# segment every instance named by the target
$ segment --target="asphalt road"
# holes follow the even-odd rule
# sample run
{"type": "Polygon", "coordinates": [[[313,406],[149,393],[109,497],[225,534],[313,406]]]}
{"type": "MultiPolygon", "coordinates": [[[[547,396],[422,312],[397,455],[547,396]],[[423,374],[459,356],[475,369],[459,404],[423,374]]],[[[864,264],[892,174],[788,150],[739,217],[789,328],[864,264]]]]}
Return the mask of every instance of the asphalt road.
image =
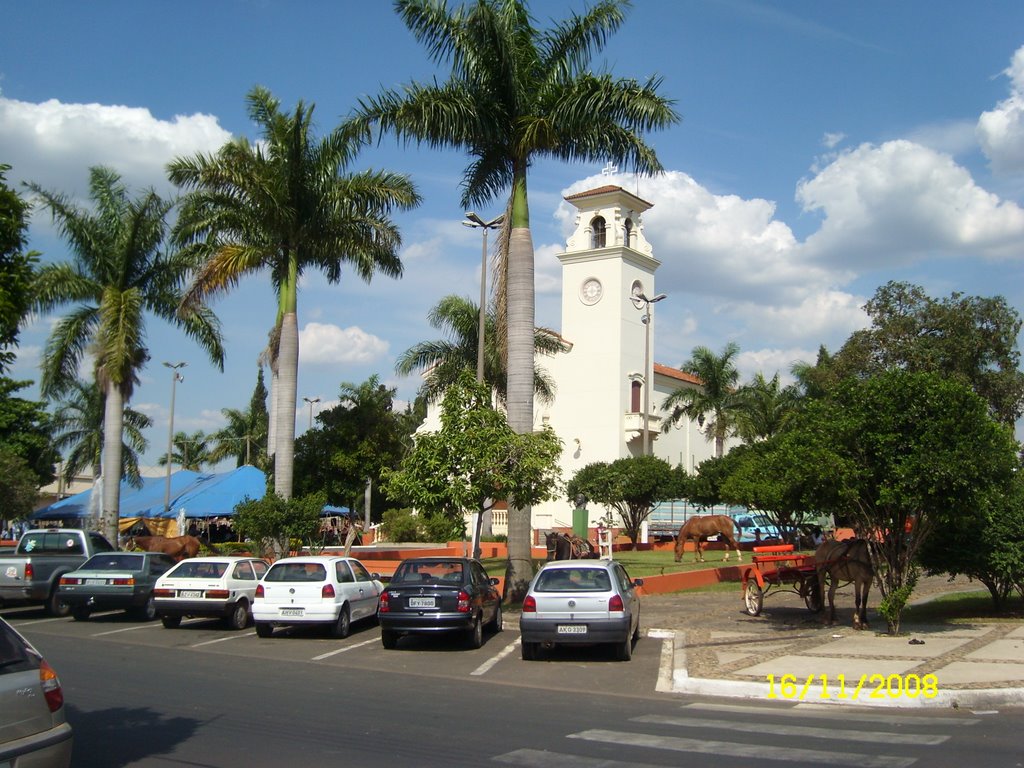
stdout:
{"type": "Polygon", "coordinates": [[[360,625],[349,639],[333,640],[309,631],[259,639],[251,631],[227,632],[211,621],[186,622],[178,631],[127,620],[120,614],[100,615],[86,623],[46,618],[38,611],[2,611],[44,653],[61,675],[75,739],[74,767],[265,766],[339,765],[354,766],[479,766],[483,764],[604,768],[682,765],[748,768],[753,764],[834,765],[887,768],[1021,765],[1020,713],[826,711],[758,702],[705,701],[656,691],[662,659],[660,639],[642,638],[630,663],[616,662],[598,649],[553,654],[546,662],[525,663],[520,659],[514,620],[477,651],[437,638],[405,640],[396,652],[382,649],[377,627],[360,625]]]}

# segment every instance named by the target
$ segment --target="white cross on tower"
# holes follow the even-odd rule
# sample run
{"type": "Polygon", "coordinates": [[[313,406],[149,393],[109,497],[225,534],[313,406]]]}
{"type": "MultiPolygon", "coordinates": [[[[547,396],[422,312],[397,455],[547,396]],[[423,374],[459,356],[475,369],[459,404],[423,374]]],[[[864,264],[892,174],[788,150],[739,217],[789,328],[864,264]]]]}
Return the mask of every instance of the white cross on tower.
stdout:
{"type": "Polygon", "coordinates": [[[601,170],[602,175],[609,176],[614,174],[618,172],[618,167],[609,161],[601,170]]]}

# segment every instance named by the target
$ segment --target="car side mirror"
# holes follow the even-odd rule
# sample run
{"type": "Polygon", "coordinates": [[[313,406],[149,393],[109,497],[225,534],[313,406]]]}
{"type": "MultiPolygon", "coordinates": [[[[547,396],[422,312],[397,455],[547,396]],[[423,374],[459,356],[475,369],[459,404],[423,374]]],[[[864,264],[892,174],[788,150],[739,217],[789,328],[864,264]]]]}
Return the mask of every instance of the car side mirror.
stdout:
{"type": "Polygon", "coordinates": [[[491,577],[488,581],[493,586],[497,586],[499,583],[499,579],[495,577],[491,577]]]}
{"type": "Polygon", "coordinates": [[[370,574],[371,579],[378,580],[382,579],[381,578],[379,573],[374,572],[370,574]]]}
{"type": "Polygon", "coordinates": [[[633,584],[635,587],[639,587],[643,586],[644,582],[645,581],[641,578],[633,580],[633,584]]]}

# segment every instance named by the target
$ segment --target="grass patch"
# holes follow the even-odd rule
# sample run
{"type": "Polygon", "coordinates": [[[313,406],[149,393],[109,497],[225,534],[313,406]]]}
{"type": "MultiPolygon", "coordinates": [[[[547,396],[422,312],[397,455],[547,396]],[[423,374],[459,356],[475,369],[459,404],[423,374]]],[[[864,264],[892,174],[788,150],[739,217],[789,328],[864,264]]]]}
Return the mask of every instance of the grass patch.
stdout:
{"type": "Polygon", "coordinates": [[[922,604],[909,606],[904,610],[902,619],[921,623],[946,621],[961,622],[976,620],[996,621],[1001,620],[1019,620],[1024,618],[1024,601],[1018,596],[1013,596],[1006,601],[1003,612],[994,612],[992,598],[987,591],[972,591],[946,594],[922,604]]]}

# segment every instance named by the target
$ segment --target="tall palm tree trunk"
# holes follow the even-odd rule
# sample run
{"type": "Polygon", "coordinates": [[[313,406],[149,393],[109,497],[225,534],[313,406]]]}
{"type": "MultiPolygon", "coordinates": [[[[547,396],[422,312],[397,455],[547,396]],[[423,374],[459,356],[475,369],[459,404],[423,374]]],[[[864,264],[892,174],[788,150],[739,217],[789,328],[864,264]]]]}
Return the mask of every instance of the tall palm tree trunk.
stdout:
{"type": "MultiPolygon", "coordinates": [[[[509,424],[517,434],[530,434],[533,429],[535,295],[534,276],[534,253],[529,225],[525,168],[524,166],[513,184],[512,225],[510,235],[507,272],[508,361],[507,369],[508,411],[509,424]]],[[[509,506],[507,596],[514,602],[520,602],[524,597],[533,572],[531,553],[532,507],[520,508],[509,506]]]]}
{"type": "Polygon", "coordinates": [[[106,384],[104,419],[103,468],[101,530],[111,543],[116,545],[118,533],[120,488],[122,459],[122,438],[124,399],[122,391],[114,382],[108,380],[106,384]]]}
{"type": "Polygon", "coordinates": [[[293,489],[295,422],[295,406],[297,394],[298,344],[297,315],[293,310],[284,314],[282,320],[279,359],[279,377],[275,389],[279,394],[274,398],[277,420],[275,474],[275,492],[286,500],[291,498],[293,489]]]}

